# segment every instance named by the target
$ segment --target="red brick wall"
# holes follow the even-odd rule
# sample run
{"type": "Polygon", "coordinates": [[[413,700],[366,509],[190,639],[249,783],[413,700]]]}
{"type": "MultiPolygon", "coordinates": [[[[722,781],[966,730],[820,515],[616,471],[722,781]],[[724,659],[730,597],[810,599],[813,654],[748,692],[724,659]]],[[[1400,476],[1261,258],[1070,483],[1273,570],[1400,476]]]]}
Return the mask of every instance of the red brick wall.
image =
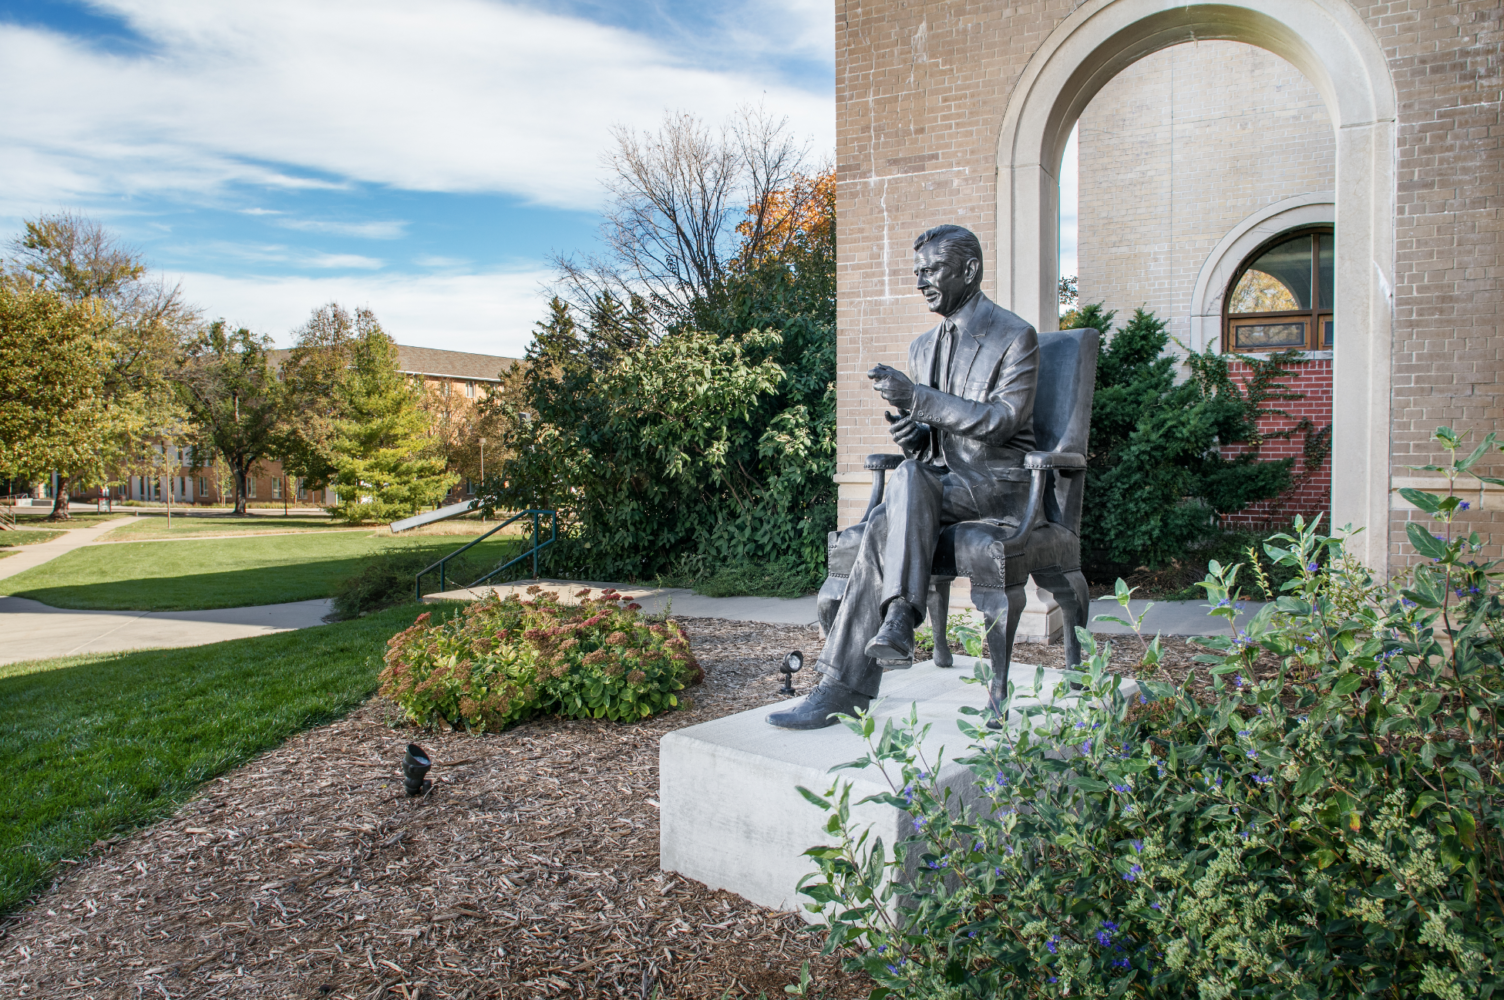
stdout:
{"type": "MultiPolygon", "coordinates": [[[[1266,439],[1260,457],[1270,460],[1294,457],[1292,488],[1273,500],[1259,503],[1224,518],[1228,526],[1256,528],[1287,524],[1297,513],[1309,520],[1318,514],[1329,516],[1331,488],[1331,464],[1329,454],[1316,470],[1307,470],[1304,462],[1305,433],[1298,433],[1288,438],[1266,439]]],[[[1332,360],[1318,359],[1291,366],[1294,373],[1286,382],[1293,391],[1303,393],[1304,399],[1267,404],[1289,413],[1291,418],[1267,417],[1259,424],[1265,434],[1293,428],[1303,419],[1310,420],[1312,435],[1330,426],[1332,419],[1332,360]]],[[[1241,386],[1249,375],[1248,365],[1235,360],[1230,363],[1231,373],[1241,386]]],[[[1224,454],[1234,455],[1244,450],[1240,445],[1224,449],[1224,454]]]]}

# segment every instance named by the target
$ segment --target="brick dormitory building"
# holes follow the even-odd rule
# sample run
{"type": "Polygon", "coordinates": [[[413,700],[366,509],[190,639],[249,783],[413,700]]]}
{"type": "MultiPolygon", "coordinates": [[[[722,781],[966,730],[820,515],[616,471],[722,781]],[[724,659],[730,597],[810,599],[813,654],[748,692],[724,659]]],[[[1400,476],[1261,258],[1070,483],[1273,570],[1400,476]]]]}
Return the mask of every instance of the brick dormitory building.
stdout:
{"type": "MultiPolygon", "coordinates": [[[[1119,324],[1139,305],[1153,310],[1187,349],[1258,353],[1288,347],[1303,351],[1295,386],[1308,394],[1296,416],[1330,432],[1329,451],[1291,494],[1249,519],[1328,511],[1332,523],[1362,528],[1352,550],[1381,574],[1411,560],[1403,529],[1416,513],[1396,492],[1404,486],[1444,492],[1444,477],[1413,469],[1444,457],[1430,436],[1439,424],[1483,434],[1504,427],[1501,350],[1504,141],[1504,2],[1265,0],[1196,5],[1160,0],[1057,0],[1021,5],[992,0],[840,0],[836,4],[838,241],[838,480],[842,526],[860,517],[869,491],[864,455],[894,450],[866,371],[876,362],[903,365],[909,341],[934,322],[913,289],[911,240],[927,227],[950,221],[975,230],[985,250],[985,293],[1045,331],[1058,324],[1058,177],[1069,137],[1079,124],[1079,283],[1082,300],[1119,310],[1119,324]]],[[[1501,542],[1500,492],[1474,487],[1464,525],[1501,542]]],[[[1495,454],[1484,474],[1504,473],[1495,454]]]]}
{"type": "MultiPolygon", "coordinates": [[[[427,392],[475,403],[488,394],[517,360],[500,356],[396,345],[398,371],[421,383],[427,392]]],[[[222,462],[214,457],[195,464],[194,457],[181,448],[170,473],[151,476],[129,476],[110,490],[113,500],[163,501],[168,490],[174,504],[213,505],[233,503],[233,485],[223,471],[222,462]]],[[[272,458],[257,462],[247,480],[248,501],[253,505],[296,505],[323,506],[334,502],[330,491],[308,489],[297,480],[284,474],[280,462],[272,458]]],[[[99,488],[75,491],[73,501],[94,501],[103,494],[99,488]]],[[[467,480],[455,488],[461,496],[474,488],[467,480]]],[[[281,350],[270,352],[274,365],[289,352],[281,350]]],[[[41,491],[50,498],[50,487],[41,491]]]]}

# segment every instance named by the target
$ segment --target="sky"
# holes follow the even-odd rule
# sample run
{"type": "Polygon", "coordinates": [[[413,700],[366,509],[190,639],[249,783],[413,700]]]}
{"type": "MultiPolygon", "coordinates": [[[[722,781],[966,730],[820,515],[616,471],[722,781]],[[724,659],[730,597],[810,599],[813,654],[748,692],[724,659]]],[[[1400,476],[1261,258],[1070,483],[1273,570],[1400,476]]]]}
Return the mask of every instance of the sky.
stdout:
{"type": "Polygon", "coordinates": [[[203,310],[286,343],[311,310],[330,300],[370,307],[399,343],[509,355],[520,355],[545,307],[550,254],[595,250],[610,127],[654,128],[669,110],[686,110],[719,124],[741,106],[760,103],[808,139],[818,160],[833,152],[833,16],[830,0],[711,0],[508,2],[497,0],[255,0],[0,0],[0,91],[9,96],[0,122],[0,236],[8,239],[39,213],[69,210],[97,219],[137,249],[203,310]]]}
{"type": "MultiPolygon", "coordinates": [[[[689,111],[712,123],[726,122],[738,107],[760,104],[808,141],[814,160],[831,159],[835,148],[833,0],[556,0],[550,3],[495,0],[0,0],[0,91],[10,96],[0,122],[0,239],[17,234],[24,219],[66,210],[96,219],[134,247],[210,318],[222,317],[287,345],[312,310],[328,302],[370,307],[400,344],[520,356],[545,308],[551,254],[592,253],[597,245],[611,126],[653,129],[668,111],[689,111]]],[[[1062,273],[1074,273],[1074,146],[1062,179],[1062,273]]]]}

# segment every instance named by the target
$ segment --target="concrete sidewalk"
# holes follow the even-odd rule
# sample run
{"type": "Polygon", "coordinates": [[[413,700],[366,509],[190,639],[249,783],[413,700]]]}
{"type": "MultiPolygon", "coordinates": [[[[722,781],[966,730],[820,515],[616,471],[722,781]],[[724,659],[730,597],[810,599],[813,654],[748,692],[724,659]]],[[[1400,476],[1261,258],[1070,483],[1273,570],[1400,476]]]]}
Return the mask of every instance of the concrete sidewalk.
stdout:
{"type": "MultiPolygon", "coordinates": [[[[660,613],[669,606],[677,615],[782,624],[812,625],[817,621],[816,600],[813,596],[790,599],[748,597],[716,598],[699,595],[688,589],[643,587],[620,585],[616,588],[642,605],[647,613],[660,613]]],[[[1152,637],[1156,632],[1175,636],[1222,634],[1228,631],[1226,621],[1208,616],[1204,601],[1152,602],[1134,599],[1129,606],[1134,614],[1143,612],[1146,605],[1152,604],[1142,627],[1146,636],[1152,637]]],[[[526,588],[534,583],[558,592],[566,603],[574,603],[574,592],[586,586],[599,590],[611,584],[542,580],[442,592],[425,596],[425,602],[475,600],[497,591],[503,597],[516,593],[526,598],[526,588]]],[[[1107,598],[1092,601],[1091,616],[1106,615],[1129,618],[1115,600],[1107,598]]],[[[1092,632],[1110,634],[1131,632],[1129,628],[1113,623],[1092,621],[1088,627],[1092,632]]],[[[1262,605],[1250,602],[1240,616],[1240,623],[1255,614],[1262,605]]],[[[953,602],[952,614],[962,610],[953,602]]]]}
{"type": "Polygon", "coordinates": [[[0,597],[0,664],[73,655],[143,649],[193,646],[320,625],[333,606],[328,599],[229,609],[171,612],[84,611],[57,609],[22,597],[0,597]]]}
{"type": "MultiPolygon", "coordinates": [[[[15,554],[0,560],[0,579],[5,579],[47,562],[70,551],[92,544],[102,536],[118,527],[136,521],[135,517],[125,517],[101,523],[91,527],[67,529],[65,534],[53,540],[23,547],[15,554]]],[[[0,533],[0,546],[6,542],[6,535],[0,533]]],[[[50,527],[50,525],[38,524],[33,527],[50,527]]]]}

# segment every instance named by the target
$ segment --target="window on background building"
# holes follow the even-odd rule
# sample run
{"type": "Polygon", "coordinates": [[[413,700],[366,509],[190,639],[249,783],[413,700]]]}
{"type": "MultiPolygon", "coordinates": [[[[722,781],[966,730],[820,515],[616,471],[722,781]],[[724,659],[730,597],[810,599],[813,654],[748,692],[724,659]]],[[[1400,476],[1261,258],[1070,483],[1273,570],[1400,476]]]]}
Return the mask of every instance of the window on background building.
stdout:
{"type": "Polygon", "coordinates": [[[473,399],[476,394],[476,384],[472,381],[467,381],[465,385],[466,397],[473,399]]]}
{"type": "Polygon", "coordinates": [[[199,497],[206,497],[209,492],[208,482],[207,477],[201,476],[197,478],[197,493],[199,497]]]}
{"type": "Polygon", "coordinates": [[[1329,227],[1284,234],[1255,251],[1237,272],[1224,299],[1224,346],[1228,351],[1249,352],[1288,350],[1328,350],[1333,347],[1334,233],[1329,227]]]}
{"type": "Polygon", "coordinates": [[[271,479],[271,498],[275,500],[282,498],[282,482],[280,477],[275,477],[271,479]]]}
{"type": "Polygon", "coordinates": [[[246,494],[247,498],[256,498],[257,494],[257,479],[253,476],[247,476],[246,481],[246,494]]]}

